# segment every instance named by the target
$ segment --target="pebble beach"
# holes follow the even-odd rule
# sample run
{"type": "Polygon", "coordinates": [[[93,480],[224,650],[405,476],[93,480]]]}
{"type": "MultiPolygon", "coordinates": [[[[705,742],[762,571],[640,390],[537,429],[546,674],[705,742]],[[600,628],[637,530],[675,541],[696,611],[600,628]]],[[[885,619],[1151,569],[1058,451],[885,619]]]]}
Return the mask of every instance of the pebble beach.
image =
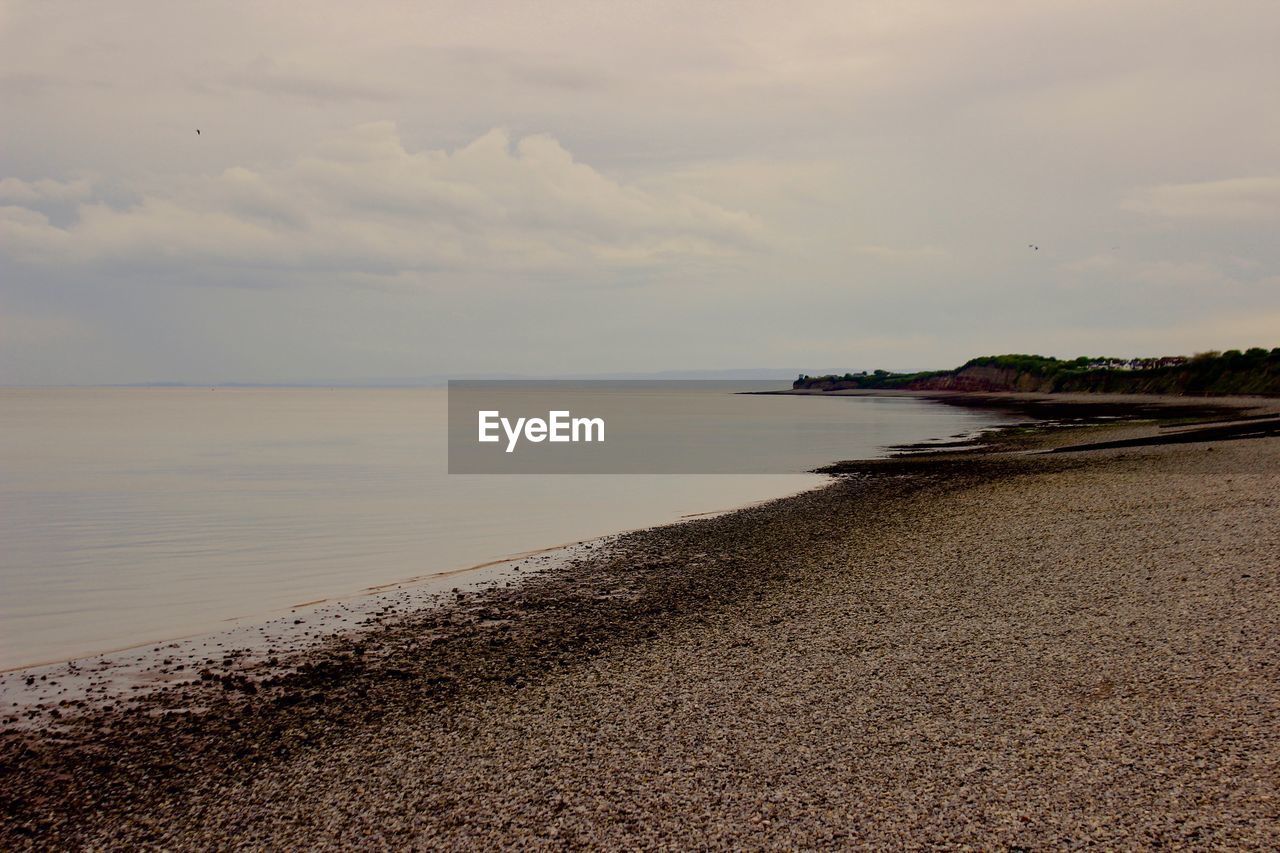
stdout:
{"type": "Polygon", "coordinates": [[[1145,422],[1015,431],[980,451],[919,453],[841,465],[830,486],[732,513],[621,535],[518,583],[459,593],[431,609],[387,609],[287,660],[211,660],[191,679],[129,703],[66,710],[36,726],[7,726],[0,741],[0,841],[7,849],[56,847],[201,849],[235,847],[799,848],[861,846],[1026,849],[1052,847],[1276,848],[1280,839],[1280,438],[1271,435],[1047,453],[1049,448],[1158,434],[1161,425],[1145,422]]]}

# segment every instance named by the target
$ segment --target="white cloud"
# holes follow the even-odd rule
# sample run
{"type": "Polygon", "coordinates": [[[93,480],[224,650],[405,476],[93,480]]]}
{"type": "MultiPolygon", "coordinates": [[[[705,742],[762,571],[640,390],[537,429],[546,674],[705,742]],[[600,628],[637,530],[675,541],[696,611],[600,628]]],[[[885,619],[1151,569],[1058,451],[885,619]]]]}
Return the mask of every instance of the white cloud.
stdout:
{"type": "Polygon", "coordinates": [[[77,178],[66,181],[47,179],[28,181],[10,177],[0,179],[0,203],[7,202],[21,205],[52,201],[56,202],[77,201],[86,199],[91,195],[92,186],[89,180],[84,178],[77,178]]]}
{"type": "Polygon", "coordinates": [[[406,151],[393,122],[363,124],[276,169],[228,168],[215,177],[173,180],[164,191],[137,191],[141,201],[124,208],[100,202],[79,204],[76,220],[63,228],[25,205],[49,198],[85,198],[91,190],[87,183],[5,180],[0,188],[16,204],[0,211],[1,246],[19,259],[113,265],[127,269],[185,268],[207,275],[217,269],[323,270],[332,274],[395,275],[408,271],[540,271],[646,270],[673,262],[730,261],[763,246],[763,227],[750,214],[726,208],[670,185],[655,190],[621,183],[580,162],[549,135],[531,135],[514,142],[504,130],[493,130],[458,150],[406,151]]]}
{"type": "Polygon", "coordinates": [[[1280,176],[1257,176],[1211,181],[1161,185],[1136,192],[1123,202],[1124,208],[1135,212],[1176,219],[1192,219],[1250,221],[1272,220],[1280,217],[1280,176]]]}

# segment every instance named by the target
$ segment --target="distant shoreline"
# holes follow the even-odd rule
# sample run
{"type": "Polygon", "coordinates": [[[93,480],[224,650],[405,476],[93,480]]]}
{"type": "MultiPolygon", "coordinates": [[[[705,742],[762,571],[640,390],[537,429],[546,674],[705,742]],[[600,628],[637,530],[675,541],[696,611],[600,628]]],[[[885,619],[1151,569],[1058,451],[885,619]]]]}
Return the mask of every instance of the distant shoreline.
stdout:
{"type": "Polygon", "coordinates": [[[903,373],[881,370],[813,376],[800,373],[792,388],[831,391],[847,389],[870,389],[988,393],[1011,392],[1149,394],[1199,397],[1241,395],[1280,397],[1280,347],[1269,350],[1255,346],[1244,351],[1206,352],[1191,356],[1127,359],[1082,357],[1066,360],[1026,353],[975,357],[955,369],[903,373]]]}

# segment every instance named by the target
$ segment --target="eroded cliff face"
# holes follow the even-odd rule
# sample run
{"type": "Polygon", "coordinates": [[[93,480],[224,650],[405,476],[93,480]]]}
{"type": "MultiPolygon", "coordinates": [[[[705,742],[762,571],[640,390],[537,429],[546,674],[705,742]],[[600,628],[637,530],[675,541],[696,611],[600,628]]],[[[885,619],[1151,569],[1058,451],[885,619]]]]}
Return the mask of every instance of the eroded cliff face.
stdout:
{"type": "Polygon", "coordinates": [[[977,392],[1015,391],[1034,392],[1047,392],[1052,390],[1052,382],[1045,377],[1008,368],[989,366],[968,366],[948,375],[936,376],[915,381],[905,387],[910,390],[939,390],[977,392]]]}
{"type": "Polygon", "coordinates": [[[1256,347],[1244,352],[1205,353],[1191,358],[1146,359],[1153,364],[1115,368],[1104,363],[1113,360],[1081,358],[1066,361],[1041,356],[1012,354],[977,358],[954,370],[917,373],[893,373],[881,370],[871,374],[814,377],[802,376],[792,387],[823,391],[850,389],[975,392],[1027,392],[1038,393],[1071,392],[1184,395],[1245,395],[1280,396],[1280,347],[1269,351],[1256,347]]]}
{"type": "Polygon", "coordinates": [[[968,366],[955,371],[889,384],[878,377],[869,377],[849,379],[813,379],[802,386],[810,390],[827,391],[867,388],[887,388],[899,390],[935,390],[977,392],[1020,391],[1046,392],[1052,390],[1052,382],[1042,376],[1014,369],[991,366],[968,366]]]}

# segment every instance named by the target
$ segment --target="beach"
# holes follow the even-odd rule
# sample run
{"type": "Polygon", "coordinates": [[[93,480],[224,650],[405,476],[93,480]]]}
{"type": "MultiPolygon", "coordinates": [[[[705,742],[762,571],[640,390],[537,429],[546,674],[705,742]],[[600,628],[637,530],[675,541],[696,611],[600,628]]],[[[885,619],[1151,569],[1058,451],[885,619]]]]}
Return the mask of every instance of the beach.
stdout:
{"type": "Polygon", "coordinates": [[[1280,4],[1024,3],[513,3],[0,2],[0,94],[10,119],[0,151],[0,850],[1280,850],[1280,122],[1258,93],[1280,76],[1280,4]]]}
{"type": "Polygon", "coordinates": [[[8,725],[1,742],[4,846],[166,847],[287,846],[549,847],[1132,846],[1268,848],[1280,841],[1280,647],[1280,438],[1263,436],[1045,453],[1047,449],[1168,434],[1169,427],[1147,422],[1012,428],[983,451],[929,453],[843,464],[830,486],[738,511],[614,537],[525,580],[459,594],[431,610],[387,609],[294,659],[208,661],[190,682],[101,709],[53,708],[37,727],[8,725]]]}

